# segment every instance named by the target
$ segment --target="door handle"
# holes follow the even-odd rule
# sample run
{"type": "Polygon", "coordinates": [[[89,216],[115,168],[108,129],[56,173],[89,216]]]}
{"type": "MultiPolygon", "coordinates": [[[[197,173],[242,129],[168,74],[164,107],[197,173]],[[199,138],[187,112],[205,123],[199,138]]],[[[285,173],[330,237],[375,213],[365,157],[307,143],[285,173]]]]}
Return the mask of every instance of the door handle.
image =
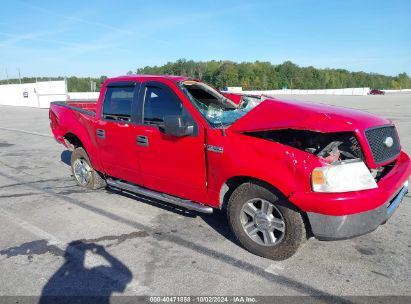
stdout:
{"type": "Polygon", "coordinates": [[[97,129],[96,132],[97,137],[104,139],[105,137],[105,130],[101,129],[97,129]]]}
{"type": "Polygon", "coordinates": [[[136,138],[137,144],[137,145],[142,146],[149,146],[149,141],[147,136],[138,135],[136,138]]]}

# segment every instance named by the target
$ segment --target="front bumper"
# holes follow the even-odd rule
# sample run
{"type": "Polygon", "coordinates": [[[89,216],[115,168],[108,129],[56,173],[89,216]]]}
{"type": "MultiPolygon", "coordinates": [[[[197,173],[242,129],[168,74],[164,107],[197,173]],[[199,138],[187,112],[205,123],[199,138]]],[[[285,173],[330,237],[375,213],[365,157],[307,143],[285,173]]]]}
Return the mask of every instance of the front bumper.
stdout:
{"type": "Polygon", "coordinates": [[[312,231],[315,237],[320,240],[334,240],[350,238],[368,233],[376,229],[387,221],[401,202],[403,198],[408,191],[408,182],[397,191],[393,197],[389,199],[386,203],[375,209],[368,211],[351,215],[337,216],[333,216],[310,212],[307,213],[311,226],[312,231]]]}
{"type": "Polygon", "coordinates": [[[406,153],[402,152],[391,171],[378,182],[378,188],[374,189],[348,192],[342,193],[323,193],[310,191],[308,192],[295,192],[288,199],[302,210],[306,212],[313,212],[326,215],[341,216],[360,213],[376,209],[389,201],[408,179],[411,173],[411,161],[406,153]]]}
{"type": "Polygon", "coordinates": [[[341,193],[296,192],[289,197],[290,201],[307,213],[313,233],[318,239],[343,239],[365,234],[374,230],[388,219],[401,201],[407,191],[407,187],[405,187],[411,173],[411,161],[407,154],[402,151],[391,171],[378,182],[378,188],[374,189],[341,193]]]}

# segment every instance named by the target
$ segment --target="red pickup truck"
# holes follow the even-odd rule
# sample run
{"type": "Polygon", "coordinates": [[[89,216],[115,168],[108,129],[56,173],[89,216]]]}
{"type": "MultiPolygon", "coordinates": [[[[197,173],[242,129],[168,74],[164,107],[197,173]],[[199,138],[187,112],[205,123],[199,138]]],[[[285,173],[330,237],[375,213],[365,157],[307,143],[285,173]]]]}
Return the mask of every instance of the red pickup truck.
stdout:
{"type": "Polygon", "coordinates": [[[365,112],[325,105],[277,100],[262,96],[225,94],[198,80],[176,76],[141,76],[114,77],[104,83],[97,103],[83,102],[55,102],[51,104],[49,115],[52,132],[57,140],[72,151],[71,163],[73,175],[80,186],[93,189],[105,186],[157,199],[183,208],[211,214],[214,209],[226,209],[230,227],[240,244],[257,255],[279,260],[291,257],[307,237],[314,236],[321,240],[345,239],[371,232],[388,220],[407,192],[411,167],[409,157],[402,151],[396,129],[392,122],[365,112]]]}

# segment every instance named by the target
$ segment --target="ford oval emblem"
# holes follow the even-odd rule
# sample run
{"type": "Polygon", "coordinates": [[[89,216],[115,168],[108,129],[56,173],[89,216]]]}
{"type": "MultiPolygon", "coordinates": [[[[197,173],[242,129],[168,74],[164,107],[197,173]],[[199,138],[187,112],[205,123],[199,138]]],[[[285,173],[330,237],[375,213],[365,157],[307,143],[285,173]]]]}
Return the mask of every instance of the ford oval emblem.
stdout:
{"type": "Polygon", "coordinates": [[[393,143],[393,138],[391,137],[386,137],[384,141],[385,146],[389,148],[392,147],[394,142],[393,143]]]}

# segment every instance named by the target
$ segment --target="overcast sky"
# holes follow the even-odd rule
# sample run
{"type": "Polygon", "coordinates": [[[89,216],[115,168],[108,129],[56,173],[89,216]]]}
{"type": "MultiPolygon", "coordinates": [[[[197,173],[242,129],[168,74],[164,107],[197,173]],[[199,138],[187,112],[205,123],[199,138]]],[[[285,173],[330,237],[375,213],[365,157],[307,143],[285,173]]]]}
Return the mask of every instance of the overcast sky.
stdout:
{"type": "Polygon", "coordinates": [[[411,76],[411,1],[364,1],[358,0],[296,1],[254,0],[182,1],[172,0],[140,1],[136,0],[124,1],[19,1],[13,0],[2,3],[0,14],[0,79],[6,78],[6,69],[10,78],[18,77],[17,69],[20,68],[22,76],[81,76],[120,75],[145,65],[159,65],[182,58],[197,60],[269,61],[275,65],[290,60],[301,66],[343,68],[353,71],[375,72],[390,75],[406,72],[411,76]]]}

